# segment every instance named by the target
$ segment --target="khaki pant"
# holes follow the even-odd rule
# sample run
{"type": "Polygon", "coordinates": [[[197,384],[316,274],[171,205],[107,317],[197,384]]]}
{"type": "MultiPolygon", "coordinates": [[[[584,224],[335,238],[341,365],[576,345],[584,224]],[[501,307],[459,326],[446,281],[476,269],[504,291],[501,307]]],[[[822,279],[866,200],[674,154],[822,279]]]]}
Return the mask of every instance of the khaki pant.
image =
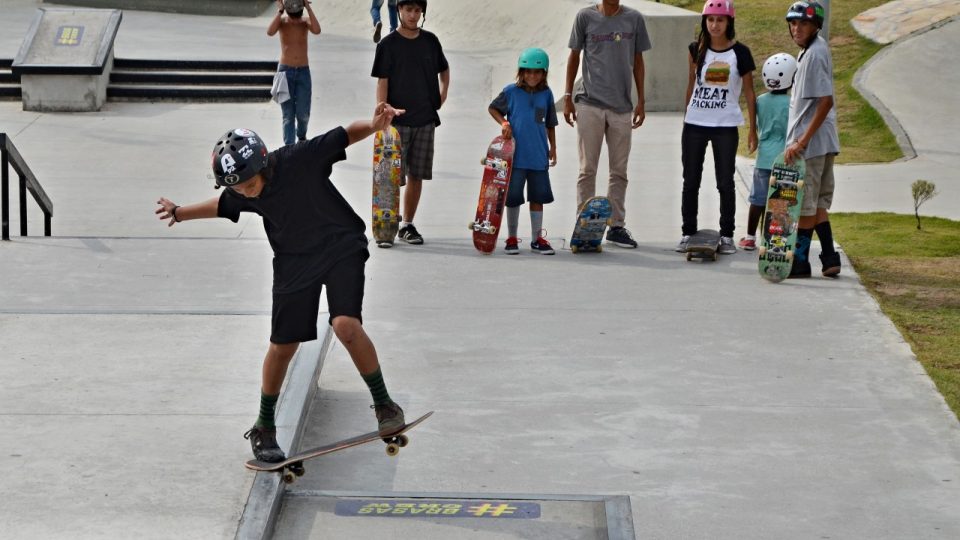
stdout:
{"type": "Polygon", "coordinates": [[[579,174],[577,184],[578,208],[588,199],[596,195],[596,175],[603,141],[606,139],[609,161],[610,175],[606,194],[613,207],[612,226],[623,226],[625,222],[625,199],[627,184],[627,165],[631,147],[632,125],[632,116],[630,112],[618,113],[578,102],[577,107],[577,126],[579,153],[579,174]]]}

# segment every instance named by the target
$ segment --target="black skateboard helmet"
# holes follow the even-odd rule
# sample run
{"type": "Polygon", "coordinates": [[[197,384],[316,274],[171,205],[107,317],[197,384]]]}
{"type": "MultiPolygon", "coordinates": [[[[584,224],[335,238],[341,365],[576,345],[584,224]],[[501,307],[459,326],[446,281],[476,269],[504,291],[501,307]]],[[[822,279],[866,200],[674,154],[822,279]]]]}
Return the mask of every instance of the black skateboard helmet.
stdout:
{"type": "Polygon", "coordinates": [[[787,22],[794,20],[809,20],[814,22],[818,28],[822,29],[824,21],[825,13],[823,6],[819,3],[811,0],[805,1],[801,0],[793,3],[789,8],[785,18],[787,22]]]}
{"type": "Polygon", "coordinates": [[[424,16],[426,15],[427,7],[427,0],[398,0],[396,5],[398,9],[403,5],[408,4],[416,4],[420,6],[423,12],[424,16]]]}
{"type": "Polygon", "coordinates": [[[227,132],[218,139],[211,156],[213,172],[218,186],[234,186],[245,182],[251,179],[267,165],[268,155],[266,146],[262,139],[253,131],[241,127],[227,132]]]}

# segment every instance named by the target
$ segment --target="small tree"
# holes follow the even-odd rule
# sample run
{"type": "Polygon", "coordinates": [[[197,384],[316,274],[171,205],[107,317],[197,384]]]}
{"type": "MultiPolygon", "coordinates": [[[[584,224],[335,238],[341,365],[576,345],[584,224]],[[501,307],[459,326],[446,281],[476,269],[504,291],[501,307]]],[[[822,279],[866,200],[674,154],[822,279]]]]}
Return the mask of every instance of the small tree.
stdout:
{"type": "Polygon", "coordinates": [[[914,200],[915,216],[917,220],[917,229],[921,231],[921,225],[919,213],[919,207],[924,203],[937,195],[935,183],[917,179],[912,185],[912,195],[914,200]]]}

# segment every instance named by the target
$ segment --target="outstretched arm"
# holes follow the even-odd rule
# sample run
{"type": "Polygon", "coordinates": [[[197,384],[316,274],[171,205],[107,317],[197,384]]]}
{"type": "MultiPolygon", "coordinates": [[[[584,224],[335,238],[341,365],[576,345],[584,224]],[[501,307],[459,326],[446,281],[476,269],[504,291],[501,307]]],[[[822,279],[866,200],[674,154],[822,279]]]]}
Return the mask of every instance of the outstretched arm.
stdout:
{"type": "Polygon", "coordinates": [[[377,131],[383,130],[392,123],[393,118],[405,112],[403,109],[396,109],[384,102],[379,102],[376,108],[372,120],[356,121],[345,128],[348,136],[348,146],[366,138],[377,131]]]}
{"type": "Polygon", "coordinates": [[[157,202],[160,207],[155,212],[161,220],[169,220],[168,226],[172,226],[176,223],[188,220],[198,219],[213,218],[217,217],[219,201],[219,196],[199,203],[183,206],[179,206],[168,199],[161,197],[157,202]]]}

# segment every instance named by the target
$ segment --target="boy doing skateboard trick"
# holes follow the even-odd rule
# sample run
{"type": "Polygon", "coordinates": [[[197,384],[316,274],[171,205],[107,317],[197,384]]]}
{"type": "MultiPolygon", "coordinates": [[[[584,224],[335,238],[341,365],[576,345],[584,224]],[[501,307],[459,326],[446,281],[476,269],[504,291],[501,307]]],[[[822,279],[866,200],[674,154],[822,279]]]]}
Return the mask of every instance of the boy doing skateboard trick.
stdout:
{"type": "Polygon", "coordinates": [[[364,288],[364,265],[369,255],[364,223],[329,180],[334,163],[346,159],[345,148],[389,126],[395,116],[404,112],[380,102],[371,121],[357,121],[301,143],[285,146],[269,153],[259,135],[247,129],[233,129],[219,138],[213,150],[212,164],[217,186],[227,188],[218,197],[182,207],[161,196],[156,214],[170,226],[183,221],[221,217],[237,222],[241,212],[252,212],[262,216],[267,236],[274,253],[273,301],[270,343],[263,363],[260,414],[254,426],[246,434],[256,459],[270,463],[286,459],[277,443],[274,411],[288,366],[300,343],[316,339],[320,292],[326,284],[330,324],[372,392],[379,433],[389,435],[404,427],[403,411],[388,395],[374,346],[363,328],[361,312],[364,288]]]}

